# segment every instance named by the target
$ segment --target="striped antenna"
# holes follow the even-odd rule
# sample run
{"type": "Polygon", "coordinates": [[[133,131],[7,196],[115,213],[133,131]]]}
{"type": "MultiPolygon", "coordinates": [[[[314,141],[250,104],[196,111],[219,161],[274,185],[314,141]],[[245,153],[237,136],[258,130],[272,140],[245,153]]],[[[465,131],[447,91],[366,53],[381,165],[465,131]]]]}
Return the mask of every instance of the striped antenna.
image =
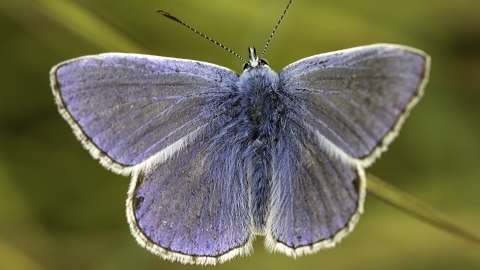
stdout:
{"type": "Polygon", "coordinates": [[[166,12],[161,10],[157,10],[157,13],[172,20],[181,24],[197,34],[212,42],[231,53],[240,59],[245,63],[247,63],[242,57],[227,47],[216,41],[198,31],[187,24],[176,17],[166,12]]]}
{"type": "Polygon", "coordinates": [[[263,57],[266,51],[268,46],[269,46],[270,42],[272,39],[277,29],[284,17],[291,4],[293,0],[290,0],[285,9],[283,13],[277,23],[267,42],[265,46],[261,55],[260,59],[263,59],[263,57]]]}

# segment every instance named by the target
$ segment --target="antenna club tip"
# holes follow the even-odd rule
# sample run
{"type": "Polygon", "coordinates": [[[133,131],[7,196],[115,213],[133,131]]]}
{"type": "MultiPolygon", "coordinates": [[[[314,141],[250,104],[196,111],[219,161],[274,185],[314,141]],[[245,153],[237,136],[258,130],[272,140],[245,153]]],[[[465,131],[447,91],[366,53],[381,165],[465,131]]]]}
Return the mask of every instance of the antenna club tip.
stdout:
{"type": "Polygon", "coordinates": [[[169,13],[159,9],[157,9],[156,12],[161,15],[168,18],[178,22],[180,22],[180,20],[174,16],[169,13]]]}

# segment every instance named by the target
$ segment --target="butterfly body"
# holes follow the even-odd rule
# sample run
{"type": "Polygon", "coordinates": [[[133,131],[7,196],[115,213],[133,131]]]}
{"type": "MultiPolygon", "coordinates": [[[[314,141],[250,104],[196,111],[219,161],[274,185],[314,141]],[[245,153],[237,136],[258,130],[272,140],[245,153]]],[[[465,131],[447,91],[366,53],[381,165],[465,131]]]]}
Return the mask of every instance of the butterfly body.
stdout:
{"type": "Polygon", "coordinates": [[[239,94],[241,97],[241,109],[239,113],[240,117],[244,119],[245,126],[243,129],[246,136],[242,144],[246,146],[243,156],[248,180],[250,188],[249,200],[252,223],[255,232],[259,234],[264,234],[267,213],[270,196],[271,176],[271,154],[270,150],[275,142],[275,137],[281,127],[281,105],[278,100],[280,87],[278,74],[273,71],[267,65],[261,64],[250,68],[241,75],[237,84],[239,94]]]}

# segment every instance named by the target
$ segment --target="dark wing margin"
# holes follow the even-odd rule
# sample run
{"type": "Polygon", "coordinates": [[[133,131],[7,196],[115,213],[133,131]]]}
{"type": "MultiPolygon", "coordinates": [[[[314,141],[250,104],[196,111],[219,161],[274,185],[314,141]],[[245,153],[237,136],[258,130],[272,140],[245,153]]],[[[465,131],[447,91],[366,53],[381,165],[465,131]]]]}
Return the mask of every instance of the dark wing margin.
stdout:
{"type": "Polygon", "coordinates": [[[239,149],[240,145],[231,142],[232,134],[224,131],[229,127],[225,127],[192,143],[177,152],[173,158],[169,158],[151,170],[135,174],[129,190],[127,202],[127,216],[131,230],[138,243],[160,257],[173,261],[202,265],[221,263],[239,255],[246,255],[251,252],[253,239],[251,220],[248,204],[249,197],[245,171],[242,159],[243,150],[239,149]]]}
{"type": "Polygon", "coordinates": [[[238,75],[232,71],[222,67],[207,63],[189,60],[134,54],[109,53],[78,58],[61,63],[52,68],[50,75],[51,84],[56,103],[61,114],[70,125],[76,136],[87,150],[107,168],[118,173],[128,174],[135,171],[135,166],[157,154],[163,155],[160,161],[172,154],[194,138],[199,131],[221,112],[206,111],[204,104],[214,100],[221,100],[234,91],[238,75]]]}
{"type": "Polygon", "coordinates": [[[423,52],[409,47],[385,44],[377,44],[318,55],[300,60],[284,68],[279,74],[284,93],[297,99],[302,106],[297,112],[306,128],[318,131],[319,139],[325,149],[330,155],[337,156],[350,163],[360,161],[363,166],[369,166],[396,136],[402,124],[412,108],[421,97],[429,76],[430,57],[423,52]]]}

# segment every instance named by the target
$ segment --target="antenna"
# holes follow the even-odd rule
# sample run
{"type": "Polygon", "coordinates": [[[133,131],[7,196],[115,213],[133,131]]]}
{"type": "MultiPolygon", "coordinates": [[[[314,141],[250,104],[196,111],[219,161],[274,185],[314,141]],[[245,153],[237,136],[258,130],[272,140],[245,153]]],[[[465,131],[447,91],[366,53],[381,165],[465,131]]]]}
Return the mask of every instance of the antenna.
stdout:
{"type": "Polygon", "coordinates": [[[247,63],[242,57],[227,47],[216,41],[198,31],[187,24],[176,17],[166,12],[161,10],[157,10],[157,13],[172,20],[181,24],[197,34],[212,42],[231,53],[240,59],[245,63],[247,63]]]}
{"type": "Polygon", "coordinates": [[[264,48],[260,58],[263,59],[263,57],[266,51],[268,46],[269,46],[270,42],[272,39],[277,29],[284,17],[291,4],[293,0],[290,0],[281,16],[273,30],[264,48]]]}

